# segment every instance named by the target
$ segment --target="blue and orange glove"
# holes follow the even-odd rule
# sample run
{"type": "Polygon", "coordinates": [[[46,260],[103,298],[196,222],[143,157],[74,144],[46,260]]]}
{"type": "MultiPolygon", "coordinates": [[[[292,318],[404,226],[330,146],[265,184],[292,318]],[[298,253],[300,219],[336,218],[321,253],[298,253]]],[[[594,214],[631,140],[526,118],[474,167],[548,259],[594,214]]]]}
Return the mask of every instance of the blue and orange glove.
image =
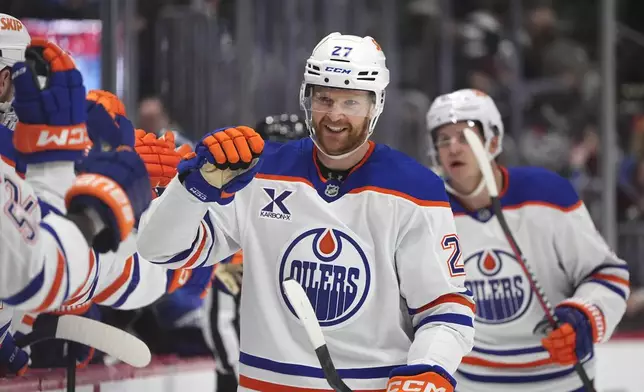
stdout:
{"type": "Polygon", "coordinates": [[[27,352],[16,346],[14,338],[11,333],[7,332],[4,339],[0,345],[0,375],[11,374],[21,376],[25,374],[28,369],[29,363],[29,356],[27,352]]]}
{"type": "Polygon", "coordinates": [[[548,335],[542,341],[542,345],[549,352],[551,360],[562,365],[572,365],[579,361],[586,359],[593,351],[594,344],[601,341],[605,333],[605,323],[603,313],[596,306],[579,300],[569,299],[559,304],[554,311],[561,324],[559,328],[551,329],[547,319],[542,320],[535,328],[535,333],[548,335]]]}
{"type": "Polygon", "coordinates": [[[42,39],[33,39],[26,51],[26,61],[16,63],[11,70],[15,91],[14,108],[19,120],[14,132],[13,141],[23,163],[41,163],[53,161],[76,161],[81,158],[89,142],[86,126],[85,93],[82,76],[76,68],[71,56],[55,44],[42,39]]]}
{"type": "Polygon", "coordinates": [[[209,133],[201,139],[195,148],[195,152],[187,155],[178,165],[179,178],[187,190],[200,200],[204,202],[213,202],[221,204],[226,204],[230,202],[234,193],[242,189],[250,183],[259,169],[260,157],[264,148],[264,141],[254,129],[244,126],[239,126],[235,128],[222,128],[209,133]]]}
{"type": "Polygon", "coordinates": [[[90,217],[95,224],[100,226],[93,237],[92,247],[99,253],[104,253],[117,250],[121,241],[126,239],[138,222],[142,214],[148,206],[152,198],[150,181],[144,163],[138,155],[126,146],[115,151],[91,153],[76,165],[78,175],[66,195],[65,200],[69,213],[80,213],[90,217]]]}
{"type": "Polygon", "coordinates": [[[86,100],[87,121],[86,121],[89,137],[92,143],[92,151],[111,151],[121,146],[125,145],[134,148],[135,133],[134,128],[130,120],[126,118],[126,112],[123,102],[115,95],[110,92],[102,90],[90,90],[87,95],[86,100]]]}
{"type": "Polygon", "coordinates": [[[418,364],[399,367],[392,370],[389,376],[386,391],[391,392],[418,391],[435,391],[454,392],[456,381],[446,370],[439,366],[433,365],[418,364]]]}

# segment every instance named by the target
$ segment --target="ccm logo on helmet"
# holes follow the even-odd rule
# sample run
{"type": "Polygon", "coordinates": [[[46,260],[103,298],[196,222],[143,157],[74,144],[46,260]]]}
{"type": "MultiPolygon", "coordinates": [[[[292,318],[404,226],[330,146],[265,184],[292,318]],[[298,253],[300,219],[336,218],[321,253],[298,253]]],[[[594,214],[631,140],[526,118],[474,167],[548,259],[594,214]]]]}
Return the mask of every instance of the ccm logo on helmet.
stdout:
{"type": "Polygon", "coordinates": [[[20,31],[24,28],[23,27],[22,23],[18,20],[14,18],[11,18],[4,17],[0,18],[0,30],[7,30],[20,31]]]}
{"type": "Polygon", "coordinates": [[[351,72],[351,70],[340,68],[329,66],[328,65],[325,69],[325,71],[337,73],[346,74],[350,74],[351,72]]]}
{"type": "Polygon", "coordinates": [[[446,392],[446,389],[443,387],[436,387],[433,383],[425,381],[411,380],[406,380],[404,381],[394,381],[389,384],[386,392],[446,392]]]}

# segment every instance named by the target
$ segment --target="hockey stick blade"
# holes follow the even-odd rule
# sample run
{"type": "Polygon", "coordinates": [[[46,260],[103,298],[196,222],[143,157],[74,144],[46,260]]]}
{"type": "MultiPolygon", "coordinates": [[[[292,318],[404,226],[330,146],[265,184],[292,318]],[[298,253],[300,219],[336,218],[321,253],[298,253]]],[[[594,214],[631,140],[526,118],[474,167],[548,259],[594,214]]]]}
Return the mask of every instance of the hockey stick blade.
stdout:
{"type": "MultiPolygon", "coordinates": [[[[486,188],[491,198],[494,212],[508,242],[518,260],[527,274],[531,287],[536,293],[539,301],[550,323],[553,328],[558,328],[560,323],[556,316],[548,299],[526,260],[508,225],[502,210],[498,189],[488,155],[478,135],[468,128],[463,131],[466,139],[474,154],[483,177],[486,188]]],[[[575,370],[583,384],[585,391],[590,392],[596,392],[585,370],[579,360],[574,365],[575,370]]]]}
{"type": "Polygon", "coordinates": [[[342,381],[334,365],[331,357],[321,328],[319,324],[313,308],[301,285],[296,281],[290,278],[282,281],[282,286],[291,305],[301,322],[314,349],[328,384],[337,392],[352,392],[350,388],[342,381]]]}
{"type": "Polygon", "coordinates": [[[151,353],[146,344],[134,336],[124,331],[104,323],[74,315],[63,315],[55,319],[56,321],[30,333],[19,339],[16,343],[19,347],[29,346],[41,341],[56,339],[70,341],[92,347],[134,367],[141,368],[147,366],[151,360],[151,353]]]}

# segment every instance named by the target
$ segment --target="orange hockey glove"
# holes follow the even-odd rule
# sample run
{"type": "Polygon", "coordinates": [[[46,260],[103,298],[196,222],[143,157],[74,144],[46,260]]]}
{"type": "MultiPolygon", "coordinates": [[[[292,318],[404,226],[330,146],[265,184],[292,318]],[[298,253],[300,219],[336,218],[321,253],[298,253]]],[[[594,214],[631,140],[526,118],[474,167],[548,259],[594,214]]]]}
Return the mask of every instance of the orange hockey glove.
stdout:
{"type": "Polygon", "coordinates": [[[264,148],[264,141],[253,129],[245,126],[239,126],[235,128],[221,128],[205,135],[195,148],[195,153],[189,154],[181,161],[178,168],[179,174],[179,179],[187,190],[203,202],[215,202],[221,204],[226,204],[230,202],[234,193],[240,190],[250,183],[259,169],[260,157],[264,148]]]}
{"type": "Polygon", "coordinates": [[[416,365],[409,365],[396,368],[391,371],[386,391],[389,392],[434,391],[454,392],[456,381],[446,370],[439,366],[418,364],[416,365]]]}
{"type": "Polygon", "coordinates": [[[542,346],[547,349],[553,362],[563,365],[571,365],[580,360],[584,360],[593,352],[594,344],[601,341],[605,333],[605,322],[603,314],[596,306],[577,299],[568,299],[557,305],[554,312],[560,323],[558,328],[551,330],[547,320],[543,320],[535,327],[535,332],[548,335],[542,339],[542,346]]]}
{"type": "Polygon", "coordinates": [[[138,129],[135,134],[135,149],[144,162],[151,181],[152,188],[166,187],[172,179],[177,174],[177,168],[182,156],[191,151],[190,147],[185,145],[176,150],[174,136],[172,132],[168,132],[159,139],[152,133],[145,133],[145,131],[138,129]]]}

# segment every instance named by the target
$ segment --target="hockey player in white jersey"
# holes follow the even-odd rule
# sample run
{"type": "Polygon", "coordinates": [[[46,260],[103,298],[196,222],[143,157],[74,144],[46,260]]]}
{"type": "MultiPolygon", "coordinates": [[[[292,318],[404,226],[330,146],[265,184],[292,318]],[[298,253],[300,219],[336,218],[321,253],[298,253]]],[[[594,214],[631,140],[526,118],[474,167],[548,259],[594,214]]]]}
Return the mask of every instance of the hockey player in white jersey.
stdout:
{"type": "Polygon", "coordinates": [[[491,98],[478,90],[461,90],[436,98],[427,114],[432,160],[445,179],[460,238],[467,278],[466,285],[473,293],[477,304],[475,345],[470,355],[465,357],[457,373],[458,391],[581,391],[582,383],[572,367],[576,360],[581,360],[590,378],[594,378],[594,362],[593,345],[608,340],[622,316],[629,293],[629,274],[626,264],[612,252],[596,230],[585,206],[567,180],[545,169],[528,167],[507,169],[495,163],[494,158],[501,152],[504,130],[500,114],[491,98]],[[474,130],[482,139],[489,155],[500,194],[502,207],[510,228],[549,300],[555,305],[555,314],[564,325],[553,331],[543,328],[544,313],[495,216],[490,207],[491,201],[484,184],[476,159],[463,134],[465,127],[474,130]]]}
{"type": "Polygon", "coordinates": [[[281,282],[292,277],[304,286],[321,324],[340,376],[354,390],[408,391],[411,386],[428,391],[454,391],[452,373],[471,348],[474,330],[472,323],[474,304],[463,284],[464,276],[458,239],[444,186],[439,177],[403,154],[368,140],[383,109],[389,74],[381,47],[371,38],[333,33],[321,40],[306,63],[300,98],[311,137],[281,145],[265,142],[249,127],[226,128],[209,133],[199,142],[192,157],[179,164],[179,175],[172,180],[164,194],[153,202],[141,222],[138,234],[138,250],[144,257],[172,268],[211,265],[243,248],[245,260],[241,306],[240,390],[278,391],[329,390],[312,348],[282,289],[281,282]]]}
{"type": "MultiPolygon", "coordinates": [[[[5,280],[0,287],[0,296],[6,305],[38,311],[55,308],[71,297],[87,282],[91,266],[89,245],[105,250],[114,249],[129,235],[138,217],[150,200],[149,179],[143,163],[134,151],[92,154],[78,166],[79,174],[56,179],[69,182],[69,188],[62,195],[69,211],[65,214],[49,214],[45,216],[31,185],[18,176],[12,166],[2,160],[2,203],[4,212],[1,222],[0,269],[5,280]],[[99,176],[104,177],[102,184],[90,180],[99,176]]],[[[69,56],[58,47],[45,41],[33,41],[32,46],[48,64],[50,72],[43,90],[31,65],[21,62],[13,64],[13,80],[17,94],[13,104],[20,119],[13,134],[13,139],[22,160],[28,163],[52,161],[52,157],[73,167],[84,151],[87,139],[85,124],[85,93],[81,77],[69,56]]],[[[57,167],[48,167],[50,175],[55,176],[57,167]]],[[[3,144],[1,149],[11,149],[3,144]]]]}
{"type": "MultiPolygon", "coordinates": [[[[54,314],[84,314],[93,303],[124,310],[147,306],[168,292],[180,291],[184,297],[197,297],[209,289],[214,267],[202,268],[198,270],[172,271],[141,260],[136,251],[133,235],[120,244],[118,251],[99,254],[94,251],[90,251],[90,269],[86,283],[75,295],[55,310],[54,314]]],[[[139,129],[135,135],[134,128],[126,117],[123,103],[114,94],[99,90],[91,90],[87,96],[87,128],[92,144],[90,155],[101,150],[114,150],[121,146],[133,147],[144,162],[152,184],[158,189],[167,184],[180,159],[181,151],[176,151],[171,132],[158,141],[154,134],[147,135],[139,129]]],[[[49,213],[58,213],[64,202],[56,193],[47,190],[55,189],[58,178],[33,176],[33,167],[39,165],[27,164],[27,181],[35,180],[36,192],[43,196],[39,201],[43,216],[49,213]]],[[[63,363],[61,353],[62,344],[53,343],[41,345],[35,352],[34,364],[51,368],[56,362],[63,363]]],[[[28,314],[17,317],[12,327],[23,334],[31,332],[32,326],[37,326],[41,319],[51,318],[51,315],[28,314]]],[[[85,364],[91,357],[87,348],[71,345],[80,365],[85,364]]]]}

